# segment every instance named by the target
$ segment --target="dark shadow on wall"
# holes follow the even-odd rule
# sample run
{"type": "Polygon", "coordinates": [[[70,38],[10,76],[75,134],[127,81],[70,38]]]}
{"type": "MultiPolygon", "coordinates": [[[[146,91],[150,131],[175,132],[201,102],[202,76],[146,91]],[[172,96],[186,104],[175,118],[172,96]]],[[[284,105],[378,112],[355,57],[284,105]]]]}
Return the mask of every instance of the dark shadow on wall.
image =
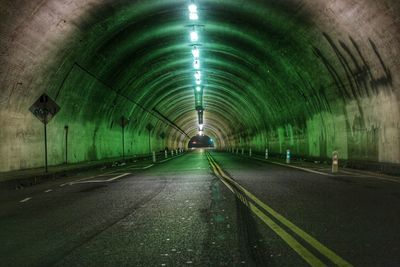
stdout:
{"type": "Polygon", "coordinates": [[[322,33],[333,52],[336,58],[329,57],[323,53],[321,49],[313,47],[314,54],[317,58],[325,67],[333,82],[333,85],[322,85],[321,88],[325,88],[336,87],[338,96],[345,104],[351,101],[356,101],[358,108],[358,113],[353,120],[350,121],[347,111],[343,108],[343,112],[346,118],[347,132],[349,133],[348,142],[349,159],[355,159],[378,160],[378,150],[379,134],[377,126],[370,129],[366,128],[363,108],[361,105],[361,98],[370,97],[381,92],[393,92],[393,83],[392,74],[390,70],[386,65],[376,44],[370,38],[363,47],[350,36],[349,43],[341,40],[336,42],[326,33],[322,33]],[[374,62],[370,62],[366,59],[373,58],[373,55],[377,58],[374,62]],[[381,73],[379,76],[375,74],[379,69],[381,73]],[[365,51],[369,51],[368,57],[366,56],[365,51]]]}

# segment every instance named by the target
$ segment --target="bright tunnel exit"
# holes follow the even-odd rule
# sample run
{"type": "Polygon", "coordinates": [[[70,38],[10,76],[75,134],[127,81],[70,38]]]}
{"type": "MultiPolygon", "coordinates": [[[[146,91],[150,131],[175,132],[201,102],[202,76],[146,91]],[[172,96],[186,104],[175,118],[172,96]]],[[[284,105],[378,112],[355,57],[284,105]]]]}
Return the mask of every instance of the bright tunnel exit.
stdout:
{"type": "Polygon", "coordinates": [[[191,138],[188,144],[188,147],[191,148],[213,148],[214,146],[214,140],[208,136],[206,135],[196,135],[191,138]]]}

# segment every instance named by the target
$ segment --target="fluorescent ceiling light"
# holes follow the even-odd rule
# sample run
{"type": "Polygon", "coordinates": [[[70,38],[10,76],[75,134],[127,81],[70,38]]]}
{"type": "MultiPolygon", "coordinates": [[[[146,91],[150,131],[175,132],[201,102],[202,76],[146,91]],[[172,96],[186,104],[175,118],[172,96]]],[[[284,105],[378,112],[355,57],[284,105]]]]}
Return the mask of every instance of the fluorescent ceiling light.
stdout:
{"type": "Polygon", "coordinates": [[[199,58],[199,50],[195,45],[194,48],[192,50],[192,54],[194,58],[199,58]]]}
{"type": "Polygon", "coordinates": [[[189,15],[189,19],[192,20],[198,20],[198,18],[199,18],[197,13],[193,12],[190,12],[189,15]]]}
{"type": "Polygon", "coordinates": [[[193,64],[193,66],[195,69],[199,69],[200,67],[200,61],[199,60],[195,60],[193,64]]]}
{"type": "Polygon", "coordinates": [[[198,41],[199,37],[197,32],[195,31],[191,31],[190,34],[190,38],[192,42],[194,42],[198,41]]]}
{"type": "Polygon", "coordinates": [[[197,11],[197,6],[195,4],[191,4],[188,6],[189,12],[196,13],[197,11]]]}

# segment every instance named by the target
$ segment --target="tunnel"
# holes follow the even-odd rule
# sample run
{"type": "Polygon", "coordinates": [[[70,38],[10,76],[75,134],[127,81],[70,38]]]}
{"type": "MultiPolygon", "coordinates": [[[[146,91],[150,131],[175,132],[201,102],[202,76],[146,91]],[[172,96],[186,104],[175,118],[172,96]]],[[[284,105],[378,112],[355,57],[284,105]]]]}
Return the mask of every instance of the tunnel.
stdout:
{"type": "Polygon", "coordinates": [[[188,144],[188,148],[213,148],[214,146],[214,144],[213,139],[208,136],[204,135],[196,135],[191,138],[188,144]]]}
{"type": "Polygon", "coordinates": [[[8,266],[372,266],[399,266],[400,180],[400,72],[400,2],[396,0],[203,0],[1,0],[0,6],[0,206],[1,261],[8,266]]]}

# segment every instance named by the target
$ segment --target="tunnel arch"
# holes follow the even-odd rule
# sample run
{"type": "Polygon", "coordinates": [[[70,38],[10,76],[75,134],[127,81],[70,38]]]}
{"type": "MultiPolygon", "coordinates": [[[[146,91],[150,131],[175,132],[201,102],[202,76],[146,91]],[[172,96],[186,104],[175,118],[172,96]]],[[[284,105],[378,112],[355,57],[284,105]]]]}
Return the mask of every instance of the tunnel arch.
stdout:
{"type": "MultiPolygon", "coordinates": [[[[399,23],[400,4],[394,0],[371,1],[363,0],[356,3],[350,0],[331,1],[260,1],[198,0],[200,16],[203,60],[204,85],[205,133],[215,139],[219,149],[238,147],[249,147],[261,151],[267,148],[278,154],[290,147],[296,154],[306,157],[329,158],[333,150],[339,150],[343,159],[383,164],[400,164],[400,82],[398,77],[400,62],[398,54],[400,50],[399,23]]],[[[40,156],[43,152],[41,126],[28,111],[31,104],[44,92],[56,100],[62,109],[49,125],[51,165],[63,163],[64,126],[69,125],[71,163],[120,156],[120,129],[118,119],[123,115],[130,119],[127,129],[127,148],[130,155],[148,153],[147,142],[149,135],[155,150],[165,147],[185,147],[188,141],[198,130],[197,115],[194,109],[193,83],[188,35],[187,1],[129,1],[73,0],[66,2],[56,0],[7,1],[0,4],[4,13],[0,22],[2,58],[0,82],[3,88],[0,92],[1,154],[7,156],[0,163],[0,172],[41,166],[43,162],[40,156]],[[149,133],[146,127],[150,124],[155,128],[149,133]]]]}

